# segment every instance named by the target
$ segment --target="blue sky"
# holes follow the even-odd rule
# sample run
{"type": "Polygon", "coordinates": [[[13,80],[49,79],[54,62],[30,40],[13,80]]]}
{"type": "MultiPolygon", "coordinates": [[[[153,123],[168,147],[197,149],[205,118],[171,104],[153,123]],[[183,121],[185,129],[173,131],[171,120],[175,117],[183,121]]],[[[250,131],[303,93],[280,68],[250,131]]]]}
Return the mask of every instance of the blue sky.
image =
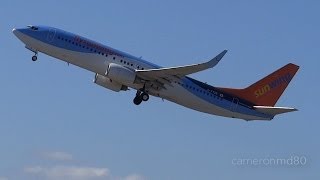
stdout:
{"type": "Polygon", "coordinates": [[[89,1],[85,3],[78,1],[1,1],[1,54],[0,79],[2,83],[1,89],[0,118],[0,180],[36,179],[81,179],[85,180],[114,179],[132,180],[197,179],[207,180],[212,179],[319,179],[320,158],[319,127],[320,123],[318,118],[319,86],[318,80],[320,36],[319,11],[320,3],[316,1],[154,1],[89,1]],[[230,50],[216,68],[192,75],[195,78],[216,86],[235,87],[245,87],[289,62],[297,63],[301,68],[280,100],[276,105],[297,107],[300,111],[279,116],[270,122],[248,122],[200,113],[154,97],[139,107],[132,104],[135,91],[115,93],[91,83],[95,74],[70,65],[40,53],[37,63],[30,60],[32,55],[10,31],[15,27],[23,27],[29,24],[37,24],[53,26],[76,33],[163,66],[182,65],[204,61],[214,56],[224,49],[230,50]],[[258,165],[234,164],[234,160],[250,159],[269,160],[273,158],[289,159],[293,156],[307,159],[306,164],[298,166],[262,164],[258,165]]]}

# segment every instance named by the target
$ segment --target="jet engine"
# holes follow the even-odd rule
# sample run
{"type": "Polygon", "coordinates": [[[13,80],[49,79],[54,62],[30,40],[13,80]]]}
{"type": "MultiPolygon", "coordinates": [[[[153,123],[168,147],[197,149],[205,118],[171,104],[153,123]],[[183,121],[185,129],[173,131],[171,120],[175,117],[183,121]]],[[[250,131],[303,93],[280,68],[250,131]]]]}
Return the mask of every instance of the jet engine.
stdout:
{"type": "Polygon", "coordinates": [[[119,65],[114,63],[110,63],[107,70],[106,74],[106,78],[107,77],[122,84],[129,85],[134,83],[136,79],[136,75],[135,71],[121,65],[119,65]]]}
{"type": "Polygon", "coordinates": [[[94,83],[95,83],[101,86],[116,92],[119,92],[121,90],[125,91],[128,90],[128,87],[117,82],[109,78],[99,74],[96,74],[95,76],[94,83]]]}

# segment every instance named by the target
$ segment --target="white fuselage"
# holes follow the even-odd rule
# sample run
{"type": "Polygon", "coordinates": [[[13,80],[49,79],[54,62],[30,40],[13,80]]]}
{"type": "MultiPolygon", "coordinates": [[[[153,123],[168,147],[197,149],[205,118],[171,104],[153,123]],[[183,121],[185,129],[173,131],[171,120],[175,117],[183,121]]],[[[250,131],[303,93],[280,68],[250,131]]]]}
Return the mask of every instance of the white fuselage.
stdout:
{"type": "MultiPolygon", "coordinates": [[[[169,85],[165,84],[165,88],[161,88],[160,90],[150,89],[148,93],[154,96],[160,97],[184,106],[198,111],[221,116],[238,118],[248,120],[264,119],[268,120],[272,118],[264,115],[245,106],[241,106],[236,98],[232,101],[224,99],[222,95],[221,97],[207,93],[200,94],[194,89],[186,88],[183,84],[189,80],[182,78],[180,79],[182,80],[173,82],[169,85]]],[[[54,45],[51,41],[57,41],[57,39],[51,39],[50,41],[40,40],[17,32],[17,36],[23,41],[30,50],[42,52],[48,55],[93,72],[99,74],[104,75],[110,63],[115,63],[126,67],[132,69],[142,68],[147,69],[158,68],[152,64],[138,58],[125,54],[121,55],[122,63],[117,59],[121,58],[117,54],[122,52],[118,51],[113,55],[107,57],[97,53],[87,53],[68,49],[61,46],[59,47],[54,45]]],[[[131,84],[125,84],[125,85],[134,89],[140,89],[144,84],[137,84],[133,83],[131,84]]]]}

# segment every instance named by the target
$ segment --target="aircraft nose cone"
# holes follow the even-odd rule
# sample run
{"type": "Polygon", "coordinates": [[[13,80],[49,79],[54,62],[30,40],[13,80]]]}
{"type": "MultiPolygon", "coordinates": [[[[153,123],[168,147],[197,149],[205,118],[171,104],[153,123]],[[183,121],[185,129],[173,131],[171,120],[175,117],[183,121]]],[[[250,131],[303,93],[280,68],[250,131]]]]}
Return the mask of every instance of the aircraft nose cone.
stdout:
{"type": "Polygon", "coordinates": [[[14,27],[12,31],[14,35],[15,34],[16,34],[17,29],[15,28],[14,27]]]}
{"type": "Polygon", "coordinates": [[[13,28],[12,33],[16,36],[18,37],[19,36],[20,30],[16,28],[13,28]]]}
{"type": "Polygon", "coordinates": [[[14,28],[12,31],[13,34],[19,39],[24,42],[25,38],[24,32],[23,29],[14,28]]]}

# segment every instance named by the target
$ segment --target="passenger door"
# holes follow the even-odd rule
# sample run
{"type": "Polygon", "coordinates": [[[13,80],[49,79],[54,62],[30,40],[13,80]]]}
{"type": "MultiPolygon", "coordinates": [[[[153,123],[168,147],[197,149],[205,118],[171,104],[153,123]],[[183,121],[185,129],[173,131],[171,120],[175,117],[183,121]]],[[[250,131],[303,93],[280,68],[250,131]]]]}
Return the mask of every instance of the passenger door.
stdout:
{"type": "Polygon", "coordinates": [[[52,42],[54,39],[56,33],[56,29],[50,28],[47,36],[47,40],[50,42],[52,42]]]}

